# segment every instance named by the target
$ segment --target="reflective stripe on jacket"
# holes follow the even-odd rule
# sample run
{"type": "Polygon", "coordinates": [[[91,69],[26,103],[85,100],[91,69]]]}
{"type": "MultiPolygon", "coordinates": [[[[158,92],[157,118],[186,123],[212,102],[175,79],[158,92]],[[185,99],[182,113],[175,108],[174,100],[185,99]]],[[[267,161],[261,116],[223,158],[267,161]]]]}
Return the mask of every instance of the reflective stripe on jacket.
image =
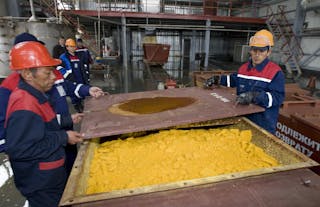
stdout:
{"type": "Polygon", "coordinates": [[[43,189],[63,189],[66,179],[66,171],[64,165],[65,153],[64,146],[66,146],[68,137],[67,132],[61,129],[56,119],[56,115],[51,107],[46,96],[22,80],[20,80],[18,88],[14,90],[10,96],[6,118],[6,152],[9,156],[10,162],[14,173],[15,183],[20,192],[24,195],[43,189]]]}
{"type": "Polygon", "coordinates": [[[285,78],[283,73],[278,65],[272,62],[268,59],[265,59],[263,62],[255,67],[253,67],[250,61],[244,64],[239,68],[238,73],[232,74],[229,76],[225,76],[221,77],[221,84],[226,86],[233,87],[237,87],[237,95],[246,92],[250,91],[254,91],[259,92],[257,98],[256,96],[253,103],[265,108],[264,112],[253,114],[246,116],[251,120],[263,128],[271,132],[271,133],[275,133],[277,118],[278,120],[279,109],[284,99],[285,95],[285,78]]]}

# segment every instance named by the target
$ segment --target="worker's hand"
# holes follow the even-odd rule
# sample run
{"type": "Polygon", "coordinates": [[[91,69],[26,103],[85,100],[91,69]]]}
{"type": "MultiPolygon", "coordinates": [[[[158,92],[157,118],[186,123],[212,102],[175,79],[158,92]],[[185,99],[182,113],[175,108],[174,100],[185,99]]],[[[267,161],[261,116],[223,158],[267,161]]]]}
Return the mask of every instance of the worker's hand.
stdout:
{"type": "Polygon", "coordinates": [[[105,94],[101,88],[93,86],[94,87],[90,87],[89,92],[90,95],[95,98],[98,98],[104,95],[105,94]]]}
{"type": "Polygon", "coordinates": [[[215,75],[211,77],[204,82],[204,88],[210,88],[214,85],[219,85],[220,83],[220,77],[219,75],[215,75]]]}
{"type": "Polygon", "coordinates": [[[242,104],[243,105],[247,105],[251,103],[253,103],[253,102],[255,98],[259,93],[259,92],[250,91],[248,92],[242,93],[238,95],[236,99],[236,103],[242,104]]]}
{"type": "Polygon", "coordinates": [[[82,119],[84,115],[83,113],[74,113],[76,114],[72,114],[71,117],[74,124],[80,123],[80,122],[82,119]]]}
{"type": "Polygon", "coordinates": [[[69,130],[68,132],[67,130],[68,138],[68,143],[72,145],[79,143],[83,141],[83,138],[79,132],[69,130]]]}

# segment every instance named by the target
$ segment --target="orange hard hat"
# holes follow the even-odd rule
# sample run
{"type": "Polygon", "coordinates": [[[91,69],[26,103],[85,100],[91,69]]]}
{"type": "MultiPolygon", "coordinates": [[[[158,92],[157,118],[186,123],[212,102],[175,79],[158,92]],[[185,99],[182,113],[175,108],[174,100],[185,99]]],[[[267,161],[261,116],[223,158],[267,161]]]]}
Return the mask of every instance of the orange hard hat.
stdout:
{"type": "Polygon", "coordinates": [[[11,50],[9,55],[10,59],[10,69],[13,70],[17,70],[33,68],[42,67],[56,66],[60,64],[61,64],[61,60],[52,58],[50,54],[45,46],[38,42],[32,41],[28,41],[26,42],[22,42],[15,45],[11,50]]]}
{"type": "Polygon", "coordinates": [[[70,38],[66,40],[65,45],[67,46],[71,46],[76,47],[76,43],[74,39],[70,38]]]}
{"type": "Polygon", "coordinates": [[[257,31],[254,36],[251,37],[249,42],[249,46],[258,47],[274,46],[274,42],[272,33],[269,31],[265,29],[264,29],[257,31]]]}

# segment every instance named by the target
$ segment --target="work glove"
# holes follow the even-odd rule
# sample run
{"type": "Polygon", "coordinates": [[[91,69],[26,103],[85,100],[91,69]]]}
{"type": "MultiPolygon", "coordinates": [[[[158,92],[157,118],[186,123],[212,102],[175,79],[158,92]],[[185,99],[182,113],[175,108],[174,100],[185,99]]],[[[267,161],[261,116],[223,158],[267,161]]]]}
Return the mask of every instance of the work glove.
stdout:
{"type": "Polygon", "coordinates": [[[247,105],[251,103],[253,103],[254,99],[258,96],[259,92],[254,91],[250,91],[248,92],[242,93],[238,95],[236,99],[236,103],[242,104],[243,105],[247,105]]]}
{"type": "Polygon", "coordinates": [[[214,85],[219,85],[220,83],[220,76],[216,75],[215,75],[211,77],[204,82],[204,86],[205,88],[209,88],[213,86],[214,85]]]}

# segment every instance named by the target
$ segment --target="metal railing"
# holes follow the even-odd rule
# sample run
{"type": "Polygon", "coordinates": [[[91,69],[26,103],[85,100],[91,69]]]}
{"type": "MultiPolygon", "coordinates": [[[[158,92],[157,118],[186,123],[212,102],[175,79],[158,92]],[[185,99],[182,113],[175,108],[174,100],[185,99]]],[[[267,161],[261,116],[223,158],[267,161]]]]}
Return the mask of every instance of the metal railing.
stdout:
{"type": "Polygon", "coordinates": [[[94,52],[94,53],[99,55],[100,51],[97,47],[97,43],[95,39],[91,37],[86,28],[82,25],[80,23],[77,19],[68,14],[63,13],[63,9],[64,10],[74,9],[73,1],[69,0],[64,0],[60,1],[60,5],[56,0],[39,0],[40,5],[42,5],[42,9],[47,12],[53,15],[62,22],[59,22],[72,26],[70,27],[76,28],[77,33],[81,32],[81,39],[82,37],[84,42],[87,47],[88,47],[90,51],[94,52]]]}
{"type": "MultiPolygon", "coordinates": [[[[101,11],[134,12],[159,13],[177,14],[192,15],[204,15],[227,16],[251,16],[256,13],[258,7],[264,6],[260,4],[249,4],[241,1],[221,0],[216,1],[210,0],[112,0],[104,1],[100,0],[100,5],[101,11]]],[[[74,5],[74,1],[66,0],[60,0],[60,7],[64,6],[64,9],[89,10],[96,10],[98,2],[97,0],[80,0],[78,5],[74,5]]]]}

